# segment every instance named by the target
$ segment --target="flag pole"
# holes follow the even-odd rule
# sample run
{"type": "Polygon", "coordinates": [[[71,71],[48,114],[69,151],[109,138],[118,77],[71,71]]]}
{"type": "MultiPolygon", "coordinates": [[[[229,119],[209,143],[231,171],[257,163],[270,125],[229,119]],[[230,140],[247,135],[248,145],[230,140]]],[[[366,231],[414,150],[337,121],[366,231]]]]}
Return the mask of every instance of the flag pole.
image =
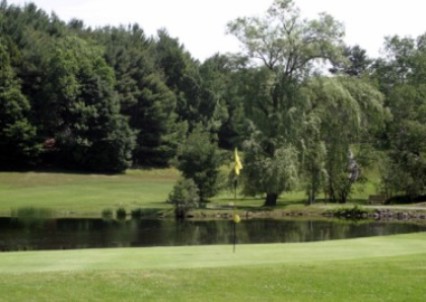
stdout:
{"type": "Polygon", "coordinates": [[[237,198],[237,192],[238,180],[237,175],[234,180],[234,205],[235,205],[237,198]]]}
{"type": "Polygon", "coordinates": [[[236,209],[237,193],[238,177],[236,174],[234,182],[234,199],[233,218],[233,253],[235,253],[236,249],[236,223],[237,225],[236,218],[236,209]]]}
{"type": "Polygon", "coordinates": [[[234,153],[234,158],[235,162],[234,171],[235,175],[234,182],[234,197],[233,218],[233,253],[235,253],[236,247],[237,236],[236,233],[236,225],[240,222],[240,218],[238,214],[236,214],[236,207],[237,195],[238,177],[240,173],[240,170],[244,168],[243,167],[239,158],[237,148],[235,148],[234,153]]]}
{"type": "Polygon", "coordinates": [[[233,234],[234,232],[233,241],[233,253],[235,253],[236,249],[236,224],[237,224],[234,220],[233,225],[233,234]]]}

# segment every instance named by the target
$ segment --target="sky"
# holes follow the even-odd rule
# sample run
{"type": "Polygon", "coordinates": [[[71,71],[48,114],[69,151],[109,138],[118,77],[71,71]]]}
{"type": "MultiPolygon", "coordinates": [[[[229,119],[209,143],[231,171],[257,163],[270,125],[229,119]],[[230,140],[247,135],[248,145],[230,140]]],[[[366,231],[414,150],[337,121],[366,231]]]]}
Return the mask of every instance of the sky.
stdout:
{"type": "MultiPolygon", "coordinates": [[[[193,57],[202,61],[218,52],[222,53],[239,51],[241,46],[235,37],[226,34],[226,24],[238,17],[263,15],[273,0],[113,0],[8,0],[9,4],[22,5],[29,2],[33,2],[48,13],[55,12],[61,20],[68,21],[73,18],[83,20],[85,24],[94,27],[99,27],[107,25],[126,25],[137,22],[144,30],[148,36],[155,35],[158,29],[165,28],[173,38],[178,38],[193,57]]],[[[357,44],[366,49],[369,56],[374,57],[380,56],[385,36],[395,35],[416,37],[426,32],[426,20],[423,15],[426,10],[426,0],[295,0],[296,5],[300,8],[302,17],[310,19],[317,17],[320,12],[326,12],[344,24],[346,32],[345,42],[349,45],[357,44]]]]}

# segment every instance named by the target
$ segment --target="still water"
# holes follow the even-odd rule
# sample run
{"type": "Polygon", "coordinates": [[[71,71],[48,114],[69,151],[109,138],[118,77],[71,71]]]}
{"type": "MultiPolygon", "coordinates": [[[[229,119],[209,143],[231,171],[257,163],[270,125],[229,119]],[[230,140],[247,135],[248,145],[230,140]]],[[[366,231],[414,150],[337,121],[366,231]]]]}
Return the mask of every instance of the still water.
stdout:
{"type": "MultiPolygon", "coordinates": [[[[107,221],[100,219],[58,219],[25,221],[14,218],[0,218],[0,251],[33,250],[93,248],[108,247],[176,246],[186,245],[231,244],[233,240],[233,223],[229,221],[193,221],[177,222],[173,220],[143,220],[107,221]]],[[[268,243],[301,242],[373,236],[426,231],[426,226],[403,223],[329,221],[272,220],[244,220],[236,226],[237,243],[268,243]]]]}

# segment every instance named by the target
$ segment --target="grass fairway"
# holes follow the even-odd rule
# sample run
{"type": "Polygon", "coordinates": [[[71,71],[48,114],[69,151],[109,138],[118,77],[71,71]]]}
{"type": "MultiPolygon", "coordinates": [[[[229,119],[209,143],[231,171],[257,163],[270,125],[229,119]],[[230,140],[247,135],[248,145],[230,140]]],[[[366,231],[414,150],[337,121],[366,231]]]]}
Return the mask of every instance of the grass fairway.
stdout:
{"type": "Polygon", "coordinates": [[[154,170],[129,170],[125,174],[115,175],[89,174],[57,173],[25,172],[0,172],[0,214],[10,215],[11,209],[25,207],[48,208],[54,211],[60,216],[76,215],[81,216],[99,216],[103,209],[109,208],[114,210],[119,207],[123,207],[127,209],[139,208],[170,208],[165,202],[178,176],[178,172],[173,169],[158,169],[154,170]]]}
{"type": "Polygon", "coordinates": [[[37,252],[16,252],[0,254],[0,301],[349,301],[426,301],[426,233],[404,235],[296,244],[243,245],[237,246],[237,252],[233,255],[231,246],[206,246],[87,250],[37,252]]]}
{"type": "MultiPolygon", "coordinates": [[[[13,209],[26,208],[45,208],[53,211],[55,216],[62,217],[99,217],[104,209],[109,209],[113,210],[122,207],[129,211],[136,208],[144,208],[172,210],[172,205],[165,203],[179,175],[178,171],[174,169],[154,169],[150,170],[129,170],[123,174],[114,175],[41,172],[0,172],[0,215],[10,216],[13,209]]],[[[307,195],[302,191],[297,192],[287,192],[281,196],[277,208],[292,206],[303,206],[307,195]]],[[[258,208],[264,203],[263,198],[239,198],[235,205],[242,208],[258,208]]],[[[225,191],[212,199],[213,204],[228,205],[233,199],[233,192],[225,191]]],[[[367,190],[360,192],[358,187],[352,198],[364,200],[374,191],[366,184],[367,190]]]]}

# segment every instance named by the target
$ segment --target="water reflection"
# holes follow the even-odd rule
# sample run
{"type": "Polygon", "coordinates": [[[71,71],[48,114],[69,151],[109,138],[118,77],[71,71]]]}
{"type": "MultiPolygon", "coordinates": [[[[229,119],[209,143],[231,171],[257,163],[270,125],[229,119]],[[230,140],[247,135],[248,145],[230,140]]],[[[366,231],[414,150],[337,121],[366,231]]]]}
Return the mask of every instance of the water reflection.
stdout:
{"type": "MultiPolygon", "coordinates": [[[[0,251],[21,250],[68,249],[110,247],[172,246],[185,245],[231,244],[233,240],[232,233],[232,221],[192,221],[176,222],[172,220],[147,220],[107,221],[100,219],[59,219],[39,220],[30,222],[12,218],[0,218],[0,251]]],[[[401,223],[364,222],[319,221],[281,220],[246,220],[237,225],[237,241],[241,244],[248,243],[301,242],[362,237],[403,233],[426,231],[426,226],[401,223]]]]}

